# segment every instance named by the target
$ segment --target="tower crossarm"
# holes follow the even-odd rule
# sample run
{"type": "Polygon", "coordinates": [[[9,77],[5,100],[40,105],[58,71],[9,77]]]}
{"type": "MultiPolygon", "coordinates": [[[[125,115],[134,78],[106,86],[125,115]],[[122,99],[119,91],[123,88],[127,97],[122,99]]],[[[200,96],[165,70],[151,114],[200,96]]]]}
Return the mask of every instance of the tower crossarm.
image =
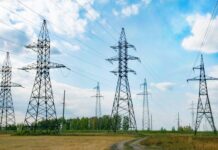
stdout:
{"type": "Polygon", "coordinates": [[[112,64],[113,64],[113,61],[119,61],[119,57],[115,56],[116,57],[112,57],[108,59],[105,60],[109,62],[112,64]]]}
{"type": "MultiPolygon", "coordinates": [[[[120,73],[120,74],[124,73],[124,71],[120,71],[119,69],[117,70],[109,71],[112,73],[116,75],[120,73]]],[[[135,72],[133,69],[127,68],[126,70],[126,74],[127,73],[131,72],[130,73],[136,74],[136,70],[135,72]]]]}
{"type": "Polygon", "coordinates": [[[120,42],[119,41],[118,45],[113,46],[109,46],[116,51],[124,46],[126,48],[131,48],[135,50],[136,50],[135,46],[126,42],[123,44],[126,44],[122,46],[120,42]]]}
{"type": "Polygon", "coordinates": [[[192,68],[193,70],[200,69],[204,66],[200,65],[192,68]]]}
{"type": "MultiPolygon", "coordinates": [[[[187,82],[192,81],[196,81],[203,80],[198,76],[193,78],[187,79],[187,82]]],[[[203,79],[208,80],[218,80],[218,78],[211,77],[209,76],[205,76],[205,78],[203,79]]]]}
{"type": "Polygon", "coordinates": [[[139,57],[137,57],[129,55],[127,57],[128,60],[138,60],[140,63],[141,61],[139,57]]]}
{"type": "MultiPolygon", "coordinates": [[[[46,66],[41,65],[43,66],[41,67],[46,67],[48,69],[63,68],[65,68],[69,70],[71,69],[65,66],[66,65],[51,62],[46,66]]],[[[38,65],[34,63],[29,65],[25,66],[27,67],[18,68],[21,70],[26,70],[24,71],[31,70],[32,70],[40,68],[41,66],[38,65]]]]}
{"type": "Polygon", "coordinates": [[[27,45],[26,44],[25,48],[31,49],[36,52],[38,52],[38,48],[39,46],[35,43],[27,45]]]}
{"type": "Polygon", "coordinates": [[[0,83],[0,87],[24,87],[22,85],[15,83],[11,82],[10,84],[3,84],[5,83],[1,84],[0,83]]]}
{"type": "Polygon", "coordinates": [[[127,72],[129,72],[135,74],[136,74],[136,71],[133,70],[129,68],[128,67],[127,72]]]}
{"type": "Polygon", "coordinates": [[[33,63],[32,64],[25,66],[27,67],[18,68],[18,69],[26,71],[29,70],[33,70],[38,68],[37,65],[38,64],[33,63]]]}
{"type": "Polygon", "coordinates": [[[125,45],[126,48],[131,48],[135,50],[136,50],[135,46],[126,42],[125,45]]]}
{"type": "Polygon", "coordinates": [[[218,78],[210,77],[211,76],[206,76],[206,80],[218,80],[218,78]]]}
{"type": "Polygon", "coordinates": [[[65,66],[65,65],[52,62],[50,62],[48,66],[49,69],[61,68],[65,68],[69,70],[71,69],[65,66]]]}
{"type": "Polygon", "coordinates": [[[199,81],[200,80],[199,76],[193,78],[187,79],[187,82],[192,81],[199,81]]]}

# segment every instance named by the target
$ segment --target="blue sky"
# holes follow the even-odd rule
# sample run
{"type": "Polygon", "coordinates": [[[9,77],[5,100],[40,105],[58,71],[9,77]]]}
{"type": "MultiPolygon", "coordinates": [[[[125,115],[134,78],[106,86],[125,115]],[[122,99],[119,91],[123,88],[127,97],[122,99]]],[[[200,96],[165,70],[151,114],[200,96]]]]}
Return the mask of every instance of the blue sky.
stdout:
{"type": "MultiPolygon", "coordinates": [[[[218,45],[216,41],[218,25],[218,20],[216,16],[212,19],[210,31],[206,39],[205,46],[200,50],[200,45],[216,1],[199,0],[197,3],[191,0],[99,0],[66,1],[60,0],[50,1],[52,0],[26,1],[11,0],[0,2],[0,20],[0,33],[1,57],[2,63],[5,56],[3,51],[10,51],[11,55],[12,63],[14,67],[13,80],[24,85],[25,89],[21,89],[13,90],[14,104],[15,105],[17,121],[22,123],[32,87],[35,73],[34,70],[28,73],[20,71],[16,69],[35,61],[36,55],[30,51],[21,46],[36,41],[39,30],[41,26],[42,20],[38,14],[44,16],[48,21],[48,29],[50,33],[52,51],[51,60],[57,62],[64,64],[73,70],[70,72],[64,69],[51,71],[51,76],[58,116],[61,116],[61,102],[64,88],[66,89],[67,97],[67,117],[84,116],[93,116],[95,100],[90,97],[96,93],[93,89],[99,80],[104,99],[102,100],[103,114],[110,114],[116,85],[117,77],[109,72],[117,68],[117,64],[111,64],[104,60],[110,57],[118,55],[109,47],[117,43],[121,29],[124,26],[126,33],[128,42],[135,45],[137,51],[131,50],[128,52],[132,55],[140,57],[142,63],[135,61],[129,63],[129,66],[137,72],[137,75],[129,74],[129,79],[137,121],[138,128],[141,128],[142,98],[136,95],[141,90],[140,85],[146,76],[148,82],[149,90],[152,94],[150,98],[150,110],[153,115],[154,121],[154,129],[159,129],[162,127],[169,129],[176,125],[176,121],[177,113],[180,112],[182,125],[186,125],[191,124],[191,113],[189,109],[192,99],[196,104],[198,95],[198,88],[197,83],[187,83],[186,79],[192,77],[197,76],[198,72],[192,72],[191,68],[201,60],[197,59],[201,50],[204,54],[206,69],[208,74],[218,77],[218,70],[217,59],[218,45]],[[18,44],[2,39],[2,37],[8,39],[18,44]]],[[[217,82],[208,82],[209,92],[211,99],[215,117],[215,122],[218,123],[218,113],[216,110],[217,82]]]]}

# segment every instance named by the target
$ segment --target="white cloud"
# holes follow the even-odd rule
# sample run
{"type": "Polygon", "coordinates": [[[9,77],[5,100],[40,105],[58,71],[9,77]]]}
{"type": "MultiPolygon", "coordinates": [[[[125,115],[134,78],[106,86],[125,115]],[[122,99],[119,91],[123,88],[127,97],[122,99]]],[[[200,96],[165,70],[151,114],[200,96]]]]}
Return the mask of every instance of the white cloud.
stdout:
{"type": "Polygon", "coordinates": [[[137,15],[139,11],[139,6],[141,6],[137,4],[134,4],[127,6],[122,9],[121,12],[122,15],[128,17],[128,16],[137,15]]]}
{"type": "Polygon", "coordinates": [[[128,4],[128,2],[124,0],[117,0],[116,3],[120,4],[122,6],[120,11],[115,9],[112,9],[112,12],[114,16],[130,17],[131,16],[137,15],[139,12],[141,7],[146,6],[150,4],[152,0],[141,0],[140,2],[136,3],[128,4]]]}
{"type": "Polygon", "coordinates": [[[196,15],[191,15],[186,18],[188,19],[186,19],[191,29],[191,35],[189,35],[183,39],[182,44],[182,45],[186,50],[195,51],[200,51],[207,53],[214,53],[218,52],[218,43],[216,39],[218,35],[218,17],[214,18],[211,23],[210,29],[207,35],[206,42],[205,40],[204,45],[201,50],[201,44],[207,28],[209,22],[211,17],[211,14],[202,15],[198,14],[194,14],[196,15]]]}
{"type": "Polygon", "coordinates": [[[115,2],[120,5],[126,5],[127,3],[127,1],[125,0],[116,0],[115,2]]]}
{"type": "MultiPolygon", "coordinates": [[[[0,23],[0,36],[10,40],[16,43],[16,44],[6,41],[12,50],[19,51],[23,49],[23,45],[27,44],[32,43],[33,40],[37,38],[42,22],[40,17],[37,13],[45,17],[48,21],[48,27],[50,34],[51,32],[52,39],[56,38],[61,38],[63,35],[66,38],[70,38],[78,36],[83,34],[86,30],[88,23],[94,21],[100,17],[99,13],[93,8],[94,0],[86,0],[77,2],[73,1],[45,0],[40,0],[34,1],[22,0],[20,4],[18,0],[12,0],[8,1],[0,1],[0,12],[1,10],[0,20],[2,20],[0,23]],[[85,10],[84,16],[80,15],[80,10],[85,10]],[[28,9],[30,7],[32,11],[28,9]],[[24,7],[27,6],[28,8],[24,7]]],[[[0,41],[0,45],[2,48],[5,44],[5,42],[0,41]]]]}
{"type": "Polygon", "coordinates": [[[113,9],[112,12],[114,16],[118,16],[119,14],[119,12],[117,10],[113,9]]]}
{"type": "Polygon", "coordinates": [[[156,88],[162,91],[172,90],[175,84],[171,82],[162,82],[158,83],[151,83],[151,86],[156,88]]]}
{"type": "Polygon", "coordinates": [[[152,0],[142,0],[142,2],[146,5],[150,4],[152,0]]]}

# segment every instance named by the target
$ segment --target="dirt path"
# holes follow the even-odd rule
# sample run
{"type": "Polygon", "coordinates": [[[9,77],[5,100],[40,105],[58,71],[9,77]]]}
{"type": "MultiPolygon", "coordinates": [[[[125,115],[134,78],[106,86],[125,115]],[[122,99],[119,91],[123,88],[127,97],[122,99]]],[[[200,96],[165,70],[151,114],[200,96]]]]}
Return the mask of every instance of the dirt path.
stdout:
{"type": "Polygon", "coordinates": [[[123,141],[115,144],[111,146],[111,150],[144,150],[146,149],[145,146],[144,146],[139,143],[147,138],[148,137],[143,137],[145,138],[138,138],[136,139],[123,141]]]}
{"type": "Polygon", "coordinates": [[[130,148],[131,146],[131,149],[136,150],[145,150],[145,146],[144,146],[139,143],[147,138],[147,137],[143,138],[140,138],[133,141],[129,143],[128,144],[130,148]]]}

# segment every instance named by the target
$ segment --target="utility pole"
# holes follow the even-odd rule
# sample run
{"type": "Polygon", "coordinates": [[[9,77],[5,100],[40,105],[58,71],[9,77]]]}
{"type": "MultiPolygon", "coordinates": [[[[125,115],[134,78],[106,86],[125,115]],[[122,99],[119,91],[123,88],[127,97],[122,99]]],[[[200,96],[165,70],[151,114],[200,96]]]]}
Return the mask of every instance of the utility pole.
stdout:
{"type": "Polygon", "coordinates": [[[150,118],[151,122],[150,129],[152,132],[153,128],[153,125],[152,114],[151,115],[151,120],[150,118]]]}
{"type": "Polygon", "coordinates": [[[106,60],[112,63],[112,62],[117,61],[118,63],[118,70],[112,71],[111,72],[118,76],[118,78],[116,90],[113,104],[111,116],[113,120],[111,125],[114,132],[121,129],[126,131],[129,130],[137,130],[137,128],[135,116],[132,99],[130,89],[128,78],[128,73],[131,72],[135,74],[136,74],[136,72],[128,67],[128,61],[131,60],[139,60],[139,58],[128,54],[128,49],[131,48],[135,49],[135,46],[128,43],[126,39],[126,36],[124,28],[122,28],[118,45],[114,46],[111,46],[111,48],[118,52],[118,56],[116,56],[108,59],[106,60]]]}
{"type": "Polygon", "coordinates": [[[200,70],[200,75],[191,79],[186,80],[189,81],[199,81],[199,95],[197,107],[196,121],[195,126],[195,136],[197,133],[197,131],[203,118],[203,116],[205,116],[209,123],[211,127],[215,134],[216,132],[216,128],[214,122],[214,120],[210,103],[209,98],[207,84],[207,80],[218,80],[218,78],[209,77],[205,74],[205,70],[203,56],[201,53],[201,61],[199,66],[193,68],[193,70],[197,70],[196,69],[200,70]],[[204,106],[203,104],[203,100],[205,104],[204,106]]]}
{"type": "Polygon", "coordinates": [[[95,114],[97,121],[97,129],[100,129],[101,128],[101,124],[100,120],[101,116],[101,98],[103,98],[103,97],[100,92],[100,85],[98,81],[96,88],[95,86],[94,89],[96,89],[96,95],[91,97],[95,97],[96,99],[95,114]]]}
{"type": "Polygon", "coordinates": [[[65,91],[64,89],[63,102],[63,106],[62,119],[62,131],[64,129],[65,115],[65,91]]]}
{"type": "Polygon", "coordinates": [[[11,82],[12,74],[12,68],[10,60],[9,52],[6,53],[6,58],[4,62],[3,61],[2,69],[1,67],[0,71],[2,75],[2,80],[0,85],[1,89],[0,94],[0,126],[3,131],[3,129],[7,130],[8,127],[12,125],[16,125],[15,118],[14,108],[13,103],[11,91],[11,87],[22,87],[22,86],[16,83],[11,82]]]}
{"type": "Polygon", "coordinates": [[[194,120],[194,114],[195,116],[194,111],[194,102],[192,100],[191,108],[192,120],[192,128],[194,131],[194,123],[195,125],[194,120]]]}
{"type": "Polygon", "coordinates": [[[38,129],[41,130],[51,131],[52,130],[56,132],[60,131],[59,130],[59,124],[58,124],[56,112],[54,100],[52,88],[50,76],[50,69],[61,68],[65,68],[67,67],[61,64],[50,62],[50,41],[49,32],[48,32],[46,20],[43,20],[43,23],[39,34],[38,39],[36,44],[26,46],[26,48],[29,48],[33,50],[37,53],[37,63],[32,64],[22,68],[20,69],[25,71],[30,70],[36,70],[36,75],[31,95],[28,105],[27,111],[25,117],[24,123],[24,127],[25,129],[34,130],[34,131],[38,129]],[[51,123],[46,123],[43,127],[41,124],[37,124],[41,121],[43,121],[47,122],[51,120],[55,122],[51,123]]]}
{"type": "Polygon", "coordinates": [[[178,123],[177,121],[178,125],[177,123],[178,127],[178,131],[179,131],[180,125],[180,120],[179,111],[178,114],[178,123]]]}
{"type": "Polygon", "coordinates": [[[149,108],[148,93],[147,86],[147,82],[145,77],[144,81],[145,82],[140,85],[143,86],[143,92],[136,95],[142,95],[143,97],[143,105],[142,120],[142,130],[145,130],[145,125],[147,125],[147,129],[149,132],[150,128],[150,121],[149,108]],[[146,102],[146,107],[145,105],[146,102]],[[146,113],[145,111],[146,109],[146,113]]]}

